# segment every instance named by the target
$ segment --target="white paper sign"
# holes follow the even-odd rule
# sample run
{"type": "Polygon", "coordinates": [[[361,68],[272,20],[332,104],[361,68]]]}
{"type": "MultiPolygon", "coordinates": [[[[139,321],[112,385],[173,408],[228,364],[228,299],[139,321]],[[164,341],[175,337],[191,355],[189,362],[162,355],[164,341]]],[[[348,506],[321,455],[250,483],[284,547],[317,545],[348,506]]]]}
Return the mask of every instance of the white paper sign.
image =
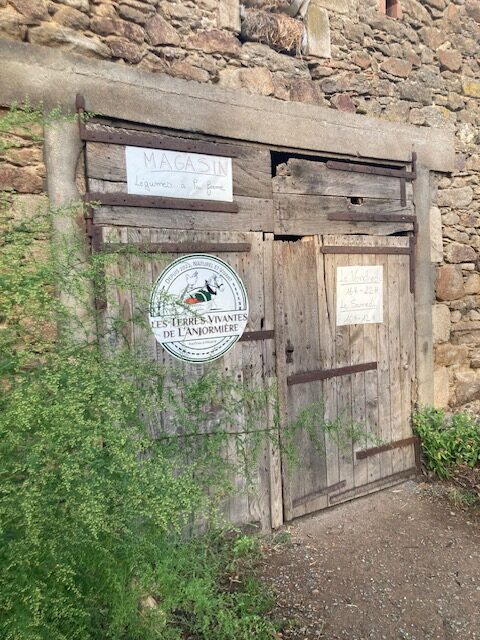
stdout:
{"type": "Polygon", "coordinates": [[[336,309],[336,322],[337,326],[357,324],[383,323],[383,266],[350,266],[348,267],[337,267],[337,279],[336,290],[337,294],[336,309]]]}
{"type": "Polygon", "coordinates": [[[127,146],[125,150],[126,158],[127,190],[128,194],[222,201],[233,202],[232,175],[232,162],[231,158],[174,151],[127,146]]]}

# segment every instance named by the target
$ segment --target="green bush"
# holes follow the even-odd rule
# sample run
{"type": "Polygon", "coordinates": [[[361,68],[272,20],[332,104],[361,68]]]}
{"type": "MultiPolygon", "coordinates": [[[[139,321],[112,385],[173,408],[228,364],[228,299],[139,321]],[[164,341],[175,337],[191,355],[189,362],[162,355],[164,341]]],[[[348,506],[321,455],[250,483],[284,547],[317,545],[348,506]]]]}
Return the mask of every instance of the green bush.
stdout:
{"type": "Polygon", "coordinates": [[[448,418],[443,410],[427,407],[416,413],[413,418],[414,428],[421,440],[426,462],[428,468],[433,471],[441,478],[448,478],[456,466],[463,464],[473,468],[480,462],[480,421],[469,414],[461,412],[454,414],[448,418]]]}
{"type": "MultiPolygon", "coordinates": [[[[93,288],[130,284],[107,280],[108,264],[117,256],[80,256],[81,239],[74,236],[57,237],[52,231],[55,214],[74,219],[78,205],[54,213],[48,209],[26,216],[16,210],[13,194],[5,194],[0,207],[0,635],[3,640],[178,640],[186,638],[212,640],[272,638],[274,628],[260,617],[266,605],[257,586],[249,577],[233,583],[227,578],[240,562],[235,549],[248,550],[248,544],[216,536],[191,537],[192,523],[204,523],[204,529],[212,528],[210,514],[232,487],[232,475],[240,473],[258,448],[268,392],[248,390],[228,377],[218,375],[213,368],[187,383],[181,371],[166,371],[137,345],[128,344],[122,337],[122,321],[103,324],[92,308],[86,317],[76,313],[75,306],[63,304],[55,294],[56,287],[83,308],[93,288]],[[223,453],[233,442],[238,455],[226,460],[223,453]],[[172,419],[166,424],[163,417],[168,412],[172,419]]],[[[14,110],[0,127],[0,134],[14,127],[24,133],[41,115],[29,110],[22,124],[22,111],[14,110]]],[[[12,143],[6,139],[0,151],[12,143]]]]}

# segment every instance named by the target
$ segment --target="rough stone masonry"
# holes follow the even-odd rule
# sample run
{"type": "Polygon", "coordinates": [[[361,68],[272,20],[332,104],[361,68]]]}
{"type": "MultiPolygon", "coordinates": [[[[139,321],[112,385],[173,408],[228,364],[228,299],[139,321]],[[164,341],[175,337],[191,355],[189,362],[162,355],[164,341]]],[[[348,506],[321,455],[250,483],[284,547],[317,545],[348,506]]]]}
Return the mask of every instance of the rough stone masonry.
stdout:
{"type": "MultiPolygon", "coordinates": [[[[122,64],[206,83],[213,83],[284,100],[312,103],[339,110],[429,127],[443,127],[456,131],[456,169],[454,174],[437,176],[433,188],[431,260],[437,265],[436,300],[434,305],[435,375],[435,399],[437,406],[462,406],[480,398],[480,0],[399,0],[390,18],[383,0],[243,0],[137,0],[0,0],[0,37],[69,50],[83,55],[115,60],[122,64]]],[[[38,151],[21,150],[10,154],[0,169],[0,187],[14,179],[24,193],[41,192],[38,151]]]]}

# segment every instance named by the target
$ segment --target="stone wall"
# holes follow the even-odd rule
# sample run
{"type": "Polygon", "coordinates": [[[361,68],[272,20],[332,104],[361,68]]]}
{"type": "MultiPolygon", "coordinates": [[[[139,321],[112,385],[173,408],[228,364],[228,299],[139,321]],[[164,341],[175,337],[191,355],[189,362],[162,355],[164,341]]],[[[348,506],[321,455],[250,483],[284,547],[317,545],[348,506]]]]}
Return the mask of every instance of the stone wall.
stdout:
{"type": "Polygon", "coordinates": [[[70,50],[84,55],[112,59],[144,69],[208,83],[214,83],[285,100],[312,103],[344,111],[429,127],[445,127],[456,131],[456,174],[436,177],[432,190],[436,204],[432,209],[432,260],[437,266],[437,299],[434,309],[434,334],[436,346],[435,394],[438,406],[458,406],[480,399],[480,163],[480,0],[402,0],[398,19],[384,16],[381,0],[245,0],[242,6],[235,0],[0,0],[0,36],[70,50]]]}

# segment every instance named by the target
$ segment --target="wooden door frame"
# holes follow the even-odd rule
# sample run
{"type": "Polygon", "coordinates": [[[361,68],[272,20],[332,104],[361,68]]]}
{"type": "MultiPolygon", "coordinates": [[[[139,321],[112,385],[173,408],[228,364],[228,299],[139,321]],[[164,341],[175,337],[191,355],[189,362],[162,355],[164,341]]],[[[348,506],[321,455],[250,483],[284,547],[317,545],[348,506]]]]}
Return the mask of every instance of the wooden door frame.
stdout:
{"type": "MultiPolygon", "coordinates": [[[[29,100],[31,104],[44,103],[48,108],[57,106],[74,113],[76,93],[85,95],[87,110],[120,121],[173,129],[187,133],[200,133],[232,141],[253,142],[278,151],[311,154],[318,154],[396,164],[409,163],[413,151],[417,151],[417,178],[414,183],[414,201],[419,225],[416,254],[417,283],[415,301],[417,364],[417,402],[430,405],[433,401],[433,362],[432,307],[434,299],[434,267],[430,259],[430,214],[431,198],[430,171],[451,172],[454,168],[454,133],[442,130],[396,123],[307,104],[291,103],[207,84],[175,79],[163,74],[154,74],[114,63],[87,58],[51,48],[0,39],[2,106],[29,100]]],[[[75,182],[76,170],[82,150],[77,123],[70,121],[54,122],[46,128],[44,145],[48,196],[55,207],[68,205],[81,198],[75,182]]],[[[56,217],[56,224],[60,228],[68,222],[56,217]]],[[[277,518],[273,526],[281,525],[277,518]]]]}

